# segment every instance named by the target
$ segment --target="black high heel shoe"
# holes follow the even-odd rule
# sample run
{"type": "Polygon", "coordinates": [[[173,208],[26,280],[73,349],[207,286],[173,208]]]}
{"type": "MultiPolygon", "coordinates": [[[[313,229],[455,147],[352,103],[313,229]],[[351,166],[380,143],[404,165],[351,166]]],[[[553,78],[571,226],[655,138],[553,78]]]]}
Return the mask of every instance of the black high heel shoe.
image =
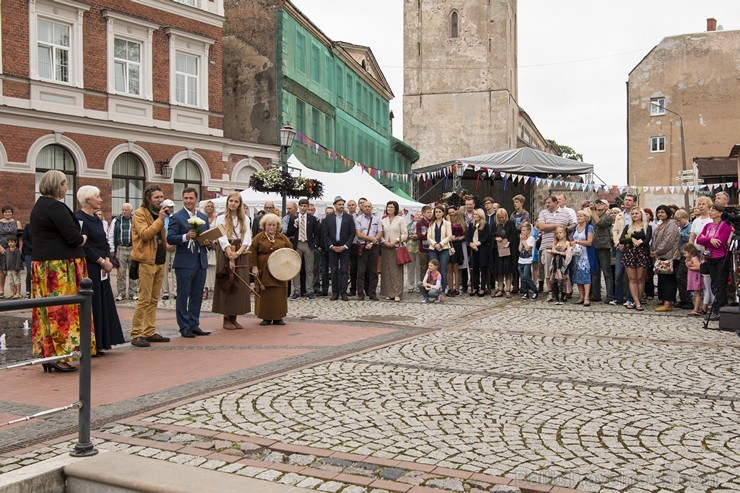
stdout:
{"type": "Polygon", "coordinates": [[[47,372],[52,373],[52,370],[55,370],[59,372],[72,372],[77,371],[77,367],[74,367],[64,363],[67,366],[62,366],[55,362],[50,363],[43,363],[42,366],[45,373],[47,372]]]}

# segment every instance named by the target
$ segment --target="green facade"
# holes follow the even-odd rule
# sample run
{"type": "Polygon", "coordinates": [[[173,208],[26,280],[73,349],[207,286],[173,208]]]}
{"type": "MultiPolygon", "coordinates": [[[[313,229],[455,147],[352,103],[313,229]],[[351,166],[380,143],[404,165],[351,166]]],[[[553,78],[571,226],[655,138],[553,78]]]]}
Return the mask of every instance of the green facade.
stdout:
{"type": "MultiPolygon", "coordinates": [[[[278,52],[281,56],[278,71],[280,125],[289,124],[314,142],[347,158],[373,168],[396,173],[411,174],[411,164],[419,157],[415,151],[392,136],[389,115],[389,102],[366,82],[348,65],[320,40],[302,26],[286,10],[280,10],[278,52]]],[[[347,169],[341,159],[332,159],[325,153],[317,153],[296,138],[290,151],[307,166],[320,171],[341,172],[347,169]]],[[[401,189],[410,194],[411,183],[380,175],[376,180],[392,190],[401,189]]]]}

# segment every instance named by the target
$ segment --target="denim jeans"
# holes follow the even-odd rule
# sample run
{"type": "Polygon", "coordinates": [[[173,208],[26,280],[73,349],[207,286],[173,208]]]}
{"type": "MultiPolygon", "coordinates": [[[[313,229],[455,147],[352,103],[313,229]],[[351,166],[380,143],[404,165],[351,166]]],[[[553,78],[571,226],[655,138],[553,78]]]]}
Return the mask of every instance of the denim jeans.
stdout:
{"type": "Polygon", "coordinates": [[[429,290],[428,290],[424,287],[422,282],[421,281],[417,283],[417,286],[421,294],[425,297],[429,298],[438,299],[440,293],[437,289],[433,288],[429,290]]]}
{"type": "Polygon", "coordinates": [[[611,249],[596,248],[596,254],[600,268],[592,272],[592,298],[602,298],[601,287],[601,277],[604,276],[604,284],[606,288],[606,300],[611,301],[614,297],[614,281],[611,266],[611,249]]]}
{"type": "Polygon", "coordinates": [[[442,277],[441,288],[442,293],[446,293],[447,285],[447,266],[449,262],[450,257],[448,249],[446,249],[439,251],[432,249],[428,250],[428,256],[429,260],[436,259],[440,262],[439,269],[442,277]]]}
{"type": "MultiPolygon", "coordinates": [[[[625,301],[623,288],[624,286],[623,282],[625,275],[625,270],[622,264],[622,251],[618,247],[616,250],[615,274],[614,285],[614,300],[618,303],[622,303],[625,301]]],[[[629,301],[634,302],[631,293],[627,292],[626,299],[629,301]]]]}
{"type": "Polygon", "coordinates": [[[530,291],[534,294],[538,293],[537,287],[534,283],[531,275],[532,269],[532,264],[518,264],[518,271],[520,276],[521,284],[521,290],[524,294],[528,294],[530,291]]]}

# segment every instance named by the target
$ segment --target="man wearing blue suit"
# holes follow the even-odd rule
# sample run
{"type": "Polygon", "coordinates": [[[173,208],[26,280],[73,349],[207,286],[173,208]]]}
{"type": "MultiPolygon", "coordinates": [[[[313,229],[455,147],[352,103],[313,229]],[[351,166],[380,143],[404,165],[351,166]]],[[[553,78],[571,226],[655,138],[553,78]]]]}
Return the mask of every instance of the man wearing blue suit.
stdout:
{"type": "Polygon", "coordinates": [[[196,216],[205,222],[200,228],[201,233],[209,228],[208,220],[205,214],[196,211],[198,196],[196,188],[188,187],[183,190],[182,197],[184,208],[174,214],[170,218],[167,234],[167,243],[176,246],[176,253],[173,267],[176,273],[177,287],[176,314],[177,321],[181,335],[186,338],[193,338],[197,336],[207,336],[211,332],[203,331],[199,326],[199,320],[207,267],[207,248],[198,244],[196,237],[196,232],[192,230],[187,221],[196,216]],[[193,251],[189,248],[192,240],[194,246],[193,251]]]}
{"type": "Polygon", "coordinates": [[[332,293],[331,300],[337,300],[341,295],[342,301],[348,301],[347,291],[350,262],[350,249],[355,236],[354,218],[348,213],[344,212],[345,201],[340,195],[334,199],[334,214],[326,217],[326,228],[322,230],[323,236],[323,242],[329,254],[329,262],[332,278],[332,293]]]}

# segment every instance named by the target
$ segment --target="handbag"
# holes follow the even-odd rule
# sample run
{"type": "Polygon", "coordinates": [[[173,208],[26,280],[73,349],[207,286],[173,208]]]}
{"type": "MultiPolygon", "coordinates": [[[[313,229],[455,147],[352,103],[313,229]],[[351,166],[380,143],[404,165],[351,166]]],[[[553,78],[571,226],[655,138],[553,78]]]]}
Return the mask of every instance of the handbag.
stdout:
{"type": "Polygon", "coordinates": [[[412,259],[406,247],[402,245],[396,249],[396,261],[397,265],[404,265],[412,262],[412,259]]]}
{"type": "Polygon", "coordinates": [[[129,270],[129,278],[132,280],[138,280],[139,278],[139,262],[134,260],[131,260],[131,262],[129,270]]]}
{"type": "Polygon", "coordinates": [[[664,260],[656,259],[654,263],[654,272],[657,274],[673,274],[674,270],[673,269],[673,260],[671,259],[664,260]]]}
{"type": "Polygon", "coordinates": [[[510,256],[511,254],[510,245],[509,241],[505,239],[505,240],[498,242],[497,243],[497,252],[499,257],[503,257],[510,256]]]}
{"type": "Polygon", "coordinates": [[[362,256],[365,250],[365,244],[363,243],[355,243],[353,244],[352,245],[352,252],[355,256],[359,257],[362,256]]]}

